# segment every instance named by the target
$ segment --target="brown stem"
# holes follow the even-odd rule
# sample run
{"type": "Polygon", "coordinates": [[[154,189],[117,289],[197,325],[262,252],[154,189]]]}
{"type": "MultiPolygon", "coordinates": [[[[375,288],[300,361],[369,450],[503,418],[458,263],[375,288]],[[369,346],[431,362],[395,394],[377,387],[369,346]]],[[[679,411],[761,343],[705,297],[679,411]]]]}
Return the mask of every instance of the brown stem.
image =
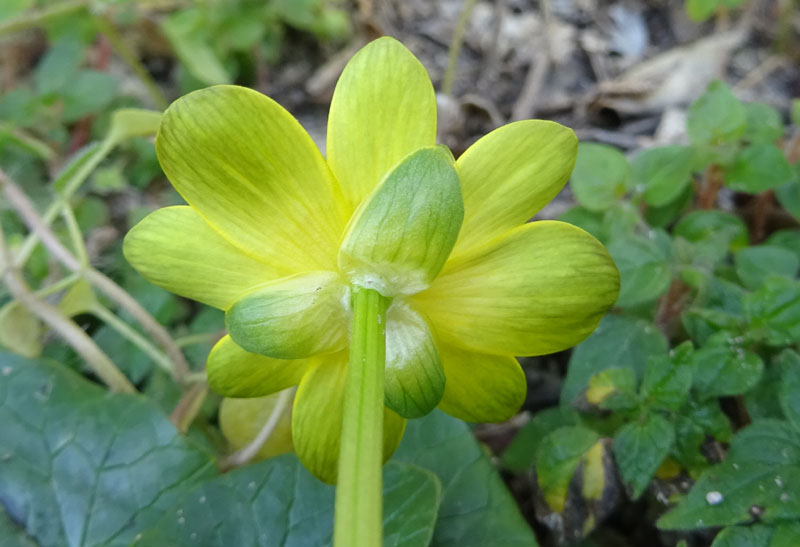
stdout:
{"type": "Polygon", "coordinates": [[[716,205],[717,197],[718,193],[724,182],[722,170],[719,165],[711,164],[706,171],[702,190],[699,197],[699,208],[706,210],[713,209],[716,205]]]}
{"type": "Polygon", "coordinates": [[[206,397],[208,390],[208,385],[204,382],[197,382],[187,389],[170,415],[170,420],[175,426],[181,434],[185,433],[198,414],[206,397]]]}
{"type": "Polygon", "coordinates": [[[755,199],[753,208],[752,229],[753,242],[756,243],[763,241],[766,236],[767,222],[774,206],[775,199],[773,190],[768,190],[757,195],[755,199]]]}
{"type": "Polygon", "coordinates": [[[672,281],[667,293],[661,297],[656,315],[656,323],[660,329],[668,338],[671,337],[671,327],[675,319],[679,317],[683,310],[689,291],[689,287],[681,280],[677,278],[672,281]]]}

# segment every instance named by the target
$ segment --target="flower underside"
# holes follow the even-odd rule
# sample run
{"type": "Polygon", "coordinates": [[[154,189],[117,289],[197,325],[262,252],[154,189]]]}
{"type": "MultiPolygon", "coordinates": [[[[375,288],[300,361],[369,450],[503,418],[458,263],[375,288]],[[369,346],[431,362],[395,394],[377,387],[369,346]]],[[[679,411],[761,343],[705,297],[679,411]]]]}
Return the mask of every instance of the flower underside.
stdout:
{"type": "Polygon", "coordinates": [[[335,89],[328,124],[326,159],[297,121],[274,101],[254,91],[236,86],[218,86],[194,92],[176,101],[166,112],[155,144],[159,160],[170,181],[189,205],[156,210],[131,230],[124,243],[125,256],[150,281],[169,290],[226,311],[227,335],[214,347],[207,361],[208,380],[213,389],[228,397],[259,397],[299,384],[291,420],[295,448],[303,463],[322,480],[335,482],[353,290],[368,287],[393,300],[386,313],[384,457],[388,459],[401,438],[406,418],[421,417],[437,407],[467,421],[501,421],[515,414],[525,398],[526,381],[515,355],[541,355],[571,347],[590,334],[617,298],[620,276],[604,247],[589,234],[567,223],[551,221],[525,222],[562,189],[575,162],[577,141],[572,131],[554,122],[528,120],[509,124],[487,134],[455,161],[447,148],[435,145],[436,123],[435,94],[425,69],[407,49],[391,38],[382,38],[367,45],[349,61],[335,89]]]}

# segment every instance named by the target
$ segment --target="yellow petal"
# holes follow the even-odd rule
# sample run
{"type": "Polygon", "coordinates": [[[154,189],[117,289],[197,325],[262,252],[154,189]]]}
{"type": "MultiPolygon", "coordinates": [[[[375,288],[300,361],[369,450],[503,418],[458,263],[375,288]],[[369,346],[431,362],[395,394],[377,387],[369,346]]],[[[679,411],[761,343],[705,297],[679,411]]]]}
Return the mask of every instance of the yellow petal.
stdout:
{"type": "Polygon", "coordinates": [[[229,307],[243,292],[283,274],[279,268],[248,256],[231,244],[213,229],[190,207],[177,206],[160,209],[147,216],[129,231],[124,240],[123,251],[127,260],[140,273],[151,282],[174,293],[223,309],[229,307]]]}
{"type": "Polygon", "coordinates": [[[577,344],[592,332],[601,318],[615,302],[619,291],[619,274],[610,256],[600,242],[579,228],[558,221],[540,221],[521,226],[466,255],[450,260],[431,288],[412,297],[431,321],[437,334],[443,341],[463,348],[486,353],[512,355],[539,355],[559,351],[577,344]]]}
{"type": "MultiPolygon", "coordinates": [[[[301,382],[295,397],[292,419],[292,434],[296,453],[304,465],[311,473],[324,482],[335,485],[338,469],[338,461],[342,422],[348,351],[338,353],[318,358],[301,382]]],[[[389,459],[402,438],[406,421],[390,410],[384,408],[383,446],[384,462],[389,459]]]]}
{"type": "MultiPolygon", "coordinates": [[[[249,445],[257,436],[275,411],[277,404],[283,393],[276,393],[265,397],[251,398],[224,398],[220,406],[218,418],[220,428],[234,451],[249,445]]],[[[261,460],[293,451],[291,435],[291,404],[287,404],[281,413],[275,426],[267,441],[263,444],[256,454],[253,460],[261,460]]]]}
{"type": "Polygon", "coordinates": [[[337,83],[330,108],[327,135],[327,160],[341,187],[351,212],[361,201],[395,164],[408,154],[422,147],[429,147],[435,145],[436,129],[436,101],[432,85],[425,69],[409,50],[393,38],[385,37],[374,41],[363,48],[349,61],[337,83]]]}
{"type": "Polygon", "coordinates": [[[280,263],[292,272],[335,268],[338,243],[345,222],[337,187],[322,156],[309,136],[291,115],[271,99],[255,91],[242,87],[222,85],[193,92],[175,101],[165,112],[156,141],[156,149],[161,166],[175,188],[202,217],[227,239],[251,255],[273,263],[280,263]]]}
{"type": "Polygon", "coordinates": [[[466,150],[456,162],[462,184],[465,218],[453,255],[457,255],[488,241],[527,221],[558,194],[568,179],[575,163],[577,152],[577,139],[572,130],[555,122],[538,120],[524,120],[505,125],[484,136],[466,150]]]}
{"type": "Polygon", "coordinates": [[[226,313],[226,326],[233,340],[247,351],[280,359],[296,359],[341,350],[347,345],[349,316],[349,290],[336,272],[318,271],[286,277],[261,286],[236,301],[226,313]]]}
{"type": "Polygon", "coordinates": [[[516,359],[511,356],[482,354],[458,348],[441,343],[438,347],[447,380],[443,397],[439,405],[442,410],[456,417],[469,422],[496,422],[508,420],[517,413],[525,400],[527,385],[525,374],[516,359]]]}
{"type": "Polygon", "coordinates": [[[298,384],[310,365],[310,359],[289,360],[275,359],[247,352],[233,342],[230,336],[225,335],[211,350],[206,365],[207,379],[210,387],[222,396],[244,398],[265,396],[298,384]]]}
{"type": "Polygon", "coordinates": [[[434,409],[441,399],[445,388],[445,377],[433,336],[424,318],[407,304],[395,300],[387,311],[385,335],[386,339],[385,402],[387,406],[402,416],[408,418],[416,418],[426,415],[434,409]]]}

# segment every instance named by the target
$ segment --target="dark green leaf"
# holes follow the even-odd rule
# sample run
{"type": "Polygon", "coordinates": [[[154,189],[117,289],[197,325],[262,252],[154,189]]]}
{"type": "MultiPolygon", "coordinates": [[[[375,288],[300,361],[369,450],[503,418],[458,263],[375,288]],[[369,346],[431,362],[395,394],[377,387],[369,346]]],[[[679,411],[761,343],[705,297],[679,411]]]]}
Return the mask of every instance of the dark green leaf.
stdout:
{"type": "MultiPolygon", "coordinates": [[[[800,219],[800,183],[799,179],[776,188],[775,193],[777,200],[795,219],[800,219]]],[[[797,166],[794,170],[797,171],[797,166]]]]}
{"type": "Polygon", "coordinates": [[[794,173],[781,149],[773,144],[755,144],[746,147],[738,154],[732,166],[725,170],[725,184],[733,190],[750,193],[758,193],[768,190],[777,188],[793,181],[794,173]]]}
{"type": "Polygon", "coordinates": [[[17,525],[9,516],[3,508],[2,504],[0,504],[0,544],[4,547],[38,547],[37,543],[32,540],[25,532],[22,528],[17,525]]]}
{"type": "Polygon", "coordinates": [[[671,274],[669,261],[667,256],[653,238],[632,235],[611,241],[607,247],[620,272],[621,284],[617,305],[621,307],[627,307],[653,301],[668,290],[671,280],[671,274]]]}
{"type": "Polygon", "coordinates": [[[778,347],[788,345],[800,341],[800,285],[797,281],[781,277],[769,277],[759,290],[746,295],[743,302],[744,312],[751,329],[750,335],[755,338],[762,339],[766,344],[778,347]]]}
{"type": "Polygon", "coordinates": [[[636,376],[631,368],[610,368],[597,373],[589,379],[589,386],[584,395],[587,403],[605,410],[629,410],[638,407],[638,400],[636,396],[636,376]]]}
{"type": "Polygon", "coordinates": [[[785,522],[779,523],[776,527],[769,547],[797,547],[800,543],[800,522],[795,521],[793,522],[785,522]]]}
{"type": "Polygon", "coordinates": [[[734,95],[728,86],[720,81],[714,81],[709,86],[705,93],[689,107],[687,121],[687,129],[691,142],[696,145],[713,144],[721,144],[737,140],[744,133],[746,126],[746,113],[742,104],[734,95]]]}
{"type": "Polygon", "coordinates": [[[92,70],[83,70],[71,76],[70,84],[61,94],[64,104],[63,116],[65,121],[75,121],[86,115],[100,112],[112,102],[117,88],[117,81],[108,73],[92,70]]]}
{"type": "Polygon", "coordinates": [[[645,150],[634,157],[631,163],[635,183],[643,185],[645,202],[650,206],[661,207],[666,205],[678,198],[690,182],[693,157],[692,149],[684,146],[665,146],[645,150]]]}
{"type": "Polygon", "coordinates": [[[772,527],[763,525],[757,525],[749,527],[739,526],[725,527],[715,538],[711,547],[770,547],[772,537],[774,530],[772,527]]]}
{"type": "Polygon", "coordinates": [[[735,254],[736,272],[745,287],[757,290],[769,276],[776,275],[794,278],[800,266],[800,259],[791,251],[778,247],[773,247],[765,245],[744,248],[735,254]]]}
{"type": "MultiPolygon", "coordinates": [[[[298,545],[330,546],[332,537],[335,488],[324,484],[312,477],[293,455],[285,455],[243,468],[204,483],[184,493],[175,505],[167,511],[157,524],[142,534],[132,545],[138,547],[188,546],[200,543],[208,547],[298,545]]],[[[424,547],[429,544],[433,531],[441,491],[439,481],[431,472],[407,464],[389,463],[384,469],[384,546],[424,547]]]]}
{"type": "Polygon", "coordinates": [[[693,243],[708,241],[713,245],[720,246],[725,249],[736,250],[746,247],[749,242],[747,227],[739,217],[727,212],[715,210],[708,211],[695,211],[688,214],[679,221],[674,230],[674,235],[679,236],[693,243]]]}
{"type": "Polygon", "coordinates": [[[741,341],[734,338],[727,332],[722,331],[711,336],[707,342],[694,353],[693,359],[694,391],[701,397],[706,398],[742,394],[757,384],[763,372],[764,364],[759,356],[741,347],[741,341]]]}
{"type": "Polygon", "coordinates": [[[0,354],[0,422],[4,427],[0,439],[0,499],[8,512],[43,546],[127,545],[138,532],[152,524],[175,503],[181,488],[217,472],[209,455],[186,442],[152,404],[139,396],[110,394],[104,389],[85,380],[62,366],[0,354]]]}
{"type": "Polygon", "coordinates": [[[646,370],[641,388],[642,397],[657,407],[672,411],[676,411],[683,406],[687,399],[692,383],[692,365],[693,347],[691,342],[686,342],[671,350],[669,356],[659,355],[653,356],[648,360],[646,370]]]}
{"type": "Polygon", "coordinates": [[[616,149],[607,145],[592,143],[579,143],[577,161],[571,177],[571,188],[580,205],[592,211],[602,211],[614,205],[626,192],[630,186],[632,171],[624,155],[616,149]]]}
{"type": "Polygon", "coordinates": [[[784,229],[775,232],[763,243],[768,246],[777,247],[792,251],[800,260],[800,230],[796,229],[784,229]]]}
{"type": "Polygon", "coordinates": [[[578,413],[567,407],[558,406],[545,409],[535,414],[533,418],[520,429],[504,453],[502,461],[503,467],[515,471],[523,471],[534,466],[536,449],[543,438],[551,432],[561,427],[578,425],[580,421],[578,413]]]}
{"type": "Polygon", "coordinates": [[[720,408],[717,400],[712,400],[702,403],[698,403],[690,400],[689,404],[681,410],[681,413],[675,416],[676,443],[671,456],[684,467],[690,470],[700,470],[706,468],[709,462],[703,452],[702,448],[709,436],[720,442],[727,442],[731,436],[731,428],[729,420],[720,408]]]}
{"type": "Polygon", "coordinates": [[[774,420],[762,420],[744,429],[734,437],[725,461],[704,472],[686,497],[672,510],[659,519],[658,526],[663,529],[692,529],[713,526],[724,526],[750,522],[756,520],[767,523],[782,519],[800,518],[800,433],[785,422],[774,420]]]}
{"type": "Polygon", "coordinates": [[[778,390],[781,409],[788,421],[800,432],[800,356],[794,350],[786,349],[776,358],[775,363],[780,368],[782,381],[778,390]]]}
{"type": "Polygon", "coordinates": [[[561,395],[562,404],[571,404],[588,388],[590,378],[599,372],[610,368],[627,367],[636,373],[637,378],[643,378],[647,359],[653,355],[665,355],[667,351],[667,342],[663,335],[648,322],[624,316],[608,315],[600,323],[596,331],[573,351],[561,395]]]}
{"type": "Polygon", "coordinates": [[[618,431],[614,438],[613,451],[623,480],[631,490],[634,499],[638,498],[649,483],[652,477],[669,452],[675,440],[675,431],[673,426],[666,418],[654,413],[650,413],[643,422],[635,421],[627,424],[618,431]]]}
{"type": "Polygon", "coordinates": [[[565,508],[569,486],[582,459],[592,446],[596,444],[600,439],[599,435],[592,430],[581,426],[568,426],[555,430],[543,438],[536,451],[536,466],[537,482],[550,509],[556,512],[562,512],[565,508]]]}
{"type": "Polygon", "coordinates": [[[602,230],[603,220],[603,214],[596,211],[592,211],[581,206],[575,206],[560,215],[559,220],[572,224],[581,228],[600,240],[603,241],[605,237],[602,230]]]}
{"type": "Polygon", "coordinates": [[[441,481],[443,493],[433,540],[430,547],[451,547],[497,545],[513,547],[533,547],[537,545],[535,537],[520,513],[517,505],[494,468],[486,458],[467,425],[438,411],[434,411],[423,419],[409,420],[403,440],[392,460],[414,464],[434,472],[441,481]]]}

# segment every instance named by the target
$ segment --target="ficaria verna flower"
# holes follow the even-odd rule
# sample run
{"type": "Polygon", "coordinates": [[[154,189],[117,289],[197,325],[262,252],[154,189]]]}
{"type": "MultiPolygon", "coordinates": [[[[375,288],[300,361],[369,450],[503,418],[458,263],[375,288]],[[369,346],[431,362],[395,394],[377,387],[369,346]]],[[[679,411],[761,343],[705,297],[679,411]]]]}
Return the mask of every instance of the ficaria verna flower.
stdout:
{"type": "Polygon", "coordinates": [[[194,92],[174,102],[165,113],[156,141],[157,156],[169,180],[189,205],[158,209],[135,226],[125,238],[124,253],[132,265],[155,285],[226,311],[227,335],[215,345],[206,363],[210,387],[226,397],[261,397],[299,384],[293,407],[292,430],[296,454],[317,477],[331,483],[336,479],[351,317],[350,294],[359,287],[371,288],[392,299],[386,315],[384,458],[389,458],[401,439],[407,419],[425,415],[437,406],[451,415],[473,422],[502,421],[516,413],[526,396],[526,377],[514,356],[544,355],[573,346],[590,334],[618,296],[619,274],[603,245],[581,229],[558,221],[525,222],[561,190],[575,163],[577,140],[572,131],[554,122],[531,120],[510,123],[481,138],[455,161],[445,146],[436,146],[436,100],[431,82],[421,63],[398,41],[385,37],[368,44],[349,61],[337,84],[329,113],[326,159],[297,121],[277,103],[256,91],[236,86],[217,86],[194,92]]]}

